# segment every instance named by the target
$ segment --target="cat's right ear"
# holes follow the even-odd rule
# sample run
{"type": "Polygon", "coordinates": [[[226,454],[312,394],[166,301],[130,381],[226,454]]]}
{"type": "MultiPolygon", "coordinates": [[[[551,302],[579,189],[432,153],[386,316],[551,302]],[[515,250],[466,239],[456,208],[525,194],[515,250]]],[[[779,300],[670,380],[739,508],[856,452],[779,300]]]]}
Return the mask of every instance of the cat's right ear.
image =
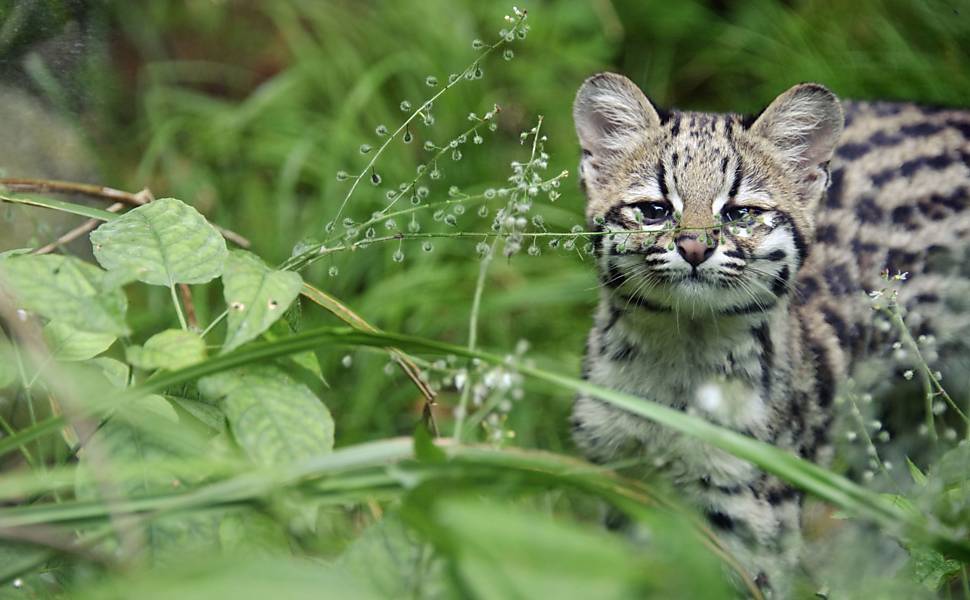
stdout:
{"type": "Polygon", "coordinates": [[[578,91],[574,104],[573,113],[577,134],[584,153],[588,153],[594,158],[602,158],[626,148],[646,131],[660,126],[661,120],[656,110],[637,85],[624,76],[612,73],[601,73],[588,78],[578,91]]]}

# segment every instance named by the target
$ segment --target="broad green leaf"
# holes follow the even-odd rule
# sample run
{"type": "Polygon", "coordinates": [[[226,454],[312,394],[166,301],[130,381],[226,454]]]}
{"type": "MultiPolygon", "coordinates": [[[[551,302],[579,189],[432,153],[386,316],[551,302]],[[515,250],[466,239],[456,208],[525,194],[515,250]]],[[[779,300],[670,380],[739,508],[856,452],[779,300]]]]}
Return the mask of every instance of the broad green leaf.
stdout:
{"type": "MultiPolygon", "coordinates": [[[[654,597],[727,598],[719,565],[709,558],[696,564],[668,564],[656,551],[667,548],[667,542],[679,543],[677,539],[666,539],[641,548],[597,528],[555,519],[550,515],[519,508],[504,502],[500,505],[467,500],[447,499],[434,509],[434,518],[450,537],[449,549],[474,597],[485,599],[524,598],[591,599],[654,597]]],[[[694,548],[698,545],[683,528],[679,542],[694,548]]],[[[708,554],[697,548],[697,555],[708,554]]]]}
{"type": "Polygon", "coordinates": [[[96,229],[90,235],[97,261],[108,270],[129,269],[134,271],[138,280],[150,284],[170,287],[177,283],[205,283],[221,275],[227,252],[225,242],[216,229],[194,208],[174,198],[164,198],[141,206],[96,229]]]}
{"type": "Polygon", "coordinates": [[[119,389],[123,389],[127,388],[129,381],[131,369],[127,364],[110,357],[99,357],[87,362],[98,368],[110,384],[119,389]]]}
{"type": "MultiPolygon", "coordinates": [[[[135,400],[118,411],[94,434],[86,447],[79,454],[81,464],[90,468],[79,472],[75,487],[80,500],[92,500],[100,497],[105,490],[91,477],[83,473],[111,473],[112,493],[121,492],[125,497],[134,498],[171,491],[194,481],[199,474],[178,472],[177,459],[202,455],[206,447],[205,440],[194,437],[188,429],[179,426],[177,413],[165,399],[159,396],[147,396],[135,400]],[[111,464],[125,467],[112,471],[111,464]]],[[[172,515],[149,521],[145,526],[145,538],[153,563],[168,563],[181,558],[188,551],[203,549],[218,550],[218,514],[172,515]]]]}
{"type": "Polygon", "coordinates": [[[334,424],[330,413],[321,401],[304,385],[297,382],[277,368],[260,366],[243,368],[204,378],[199,383],[200,392],[212,398],[224,398],[223,407],[235,439],[254,462],[270,465],[284,464],[331,452],[333,447],[334,424]]]}
{"type": "MultiPolygon", "coordinates": [[[[313,350],[296,353],[281,360],[290,362],[298,368],[306,371],[315,380],[321,381],[326,387],[330,387],[323,374],[318,357],[313,350]]],[[[291,306],[284,317],[273,324],[264,334],[265,339],[272,341],[296,333],[297,329],[287,316],[294,312],[299,312],[300,301],[298,297],[291,306]]]]}
{"type": "Polygon", "coordinates": [[[205,401],[186,398],[169,396],[168,399],[173,402],[206,426],[216,431],[224,431],[225,417],[222,411],[216,406],[205,401]]]}
{"type": "Polygon", "coordinates": [[[148,339],[143,346],[133,346],[128,348],[126,352],[126,358],[132,365],[144,369],[160,369],[175,370],[195,364],[205,360],[205,343],[197,333],[174,329],[170,329],[159,333],[148,339]]]}
{"type": "Polygon", "coordinates": [[[108,349],[116,339],[115,335],[82,331],[58,321],[51,321],[44,328],[44,335],[53,358],[60,361],[80,361],[92,358],[108,349]]]}
{"type": "Polygon", "coordinates": [[[228,307],[227,332],[222,352],[228,352],[257,337],[279,319],[298,295],[303,281],[296,272],[272,270],[255,255],[238,249],[230,253],[223,272],[224,297],[228,307]]]}
{"type": "Polygon", "coordinates": [[[955,560],[946,558],[937,551],[923,547],[909,548],[910,554],[910,559],[905,569],[914,580],[933,590],[939,590],[944,583],[961,571],[962,564],[955,560]]]}
{"type": "Polygon", "coordinates": [[[30,310],[50,319],[83,331],[116,335],[124,335],[129,332],[124,320],[127,302],[123,292],[118,288],[105,282],[106,273],[98,267],[73,257],[54,255],[31,255],[12,258],[0,261],[0,279],[9,285],[20,307],[30,310]]]}

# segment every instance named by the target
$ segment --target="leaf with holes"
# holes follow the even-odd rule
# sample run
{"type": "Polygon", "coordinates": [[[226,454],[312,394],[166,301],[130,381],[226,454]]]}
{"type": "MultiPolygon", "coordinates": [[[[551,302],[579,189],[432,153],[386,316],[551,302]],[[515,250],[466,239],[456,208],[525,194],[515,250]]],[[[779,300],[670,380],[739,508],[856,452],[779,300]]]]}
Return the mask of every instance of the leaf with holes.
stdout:
{"type": "Polygon", "coordinates": [[[197,333],[174,329],[170,329],[157,334],[148,339],[143,346],[133,346],[128,348],[126,352],[126,358],[132,365],[145,369],[161,369],[174,370],[182,368],[204,361],[206,354],[204,341],[197,333]]]}
{"type": "Polygon", "coordinates": [[[137,279],[145,283],[170,287],[177,283],[205,283],[221,275],[227,253],[225,241],[214,227],[194,208],[174,198],[164,198],[141,206],[103,225],[90,234],[96,259],[106,270],[124,269],[133,271],[137,279]]]}
{"type": "Polygon", "coordinates": [[[124,320],[127,302],[123,292],[116,286],[106,280],[107,273],[96,266],[73,257],[50,255],[31,255],[10,258],[0,261],[0,280],[3,288],[9,287],[16,299],[17,306],[83,331],[116,335],[124,335],[129,332],[124,320]]]}
{"type": "Polygon", "coordinates": [[[299,294],[303,280],[294,272],[272,270],[256,256],[246,251],[232,251],[226,262],[223,277],[225,299],[229,308],[226,338],[222,352],[227,352],[258,336],[283,315],[287,308],[299,294]]]}
{"type": "Polygon", "coordinates": [[[331,452],[334,440],[334,423],[325,405],[304,385],[296,381],[275,367],[261,366],[243,368],[203,378],[199,383],[199,390],[212,399],[223,399],[223,407],[235,439],[253,461],[266,465],[285,464],[331,452]]]}
{"type": "Polygon", "coordinates": [[[52,321],[44,327],[43,333],[53,358],[62,361],[82,361],[95,357],[109,348],[116,339],[115,335],[82,331],[58,321],[52,321]]]}

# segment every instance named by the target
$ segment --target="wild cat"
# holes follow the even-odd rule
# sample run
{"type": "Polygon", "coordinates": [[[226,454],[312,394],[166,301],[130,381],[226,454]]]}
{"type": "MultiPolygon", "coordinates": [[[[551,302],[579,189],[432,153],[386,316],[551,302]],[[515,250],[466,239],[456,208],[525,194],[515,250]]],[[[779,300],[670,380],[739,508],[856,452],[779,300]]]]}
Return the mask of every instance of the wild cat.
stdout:
{"type": "MultiPolygon", "coordinates": [[[[970,112],[924,108],[911,104],[843,102],[821,84],[800,84],[783,93],[757,116],[669,111],[657,109],[634,83],[620,75],[603,73],[586,80],[574,102],[574,119],[582,150],[580,173],[589,227],[609,234],[594,237],[602,287],[584,363],[584,376],[590,381],[689,412],[815,461],[826,461],[835,392],[856,365],[888,346],[887,333],[875,327],[866,293],[884,287],[882,271],[909,273],[898,299],[915,334],[934,337],[942,355],[967,322],[959,307],[970,295],[966,275],[960,273],[970,222],[964,211],[970,198],[970,112]]],[[[589,397],[579,396],[573,410],[574,439],[590,459],[603,462],[636,455],[657,466],[698,507],[763,590],[784,597],[788,576],[798,563],[801,494],[783,482],[725,454],[589,397]]],[[[886,376],[895,374],[887,360],[886,376]]]]}

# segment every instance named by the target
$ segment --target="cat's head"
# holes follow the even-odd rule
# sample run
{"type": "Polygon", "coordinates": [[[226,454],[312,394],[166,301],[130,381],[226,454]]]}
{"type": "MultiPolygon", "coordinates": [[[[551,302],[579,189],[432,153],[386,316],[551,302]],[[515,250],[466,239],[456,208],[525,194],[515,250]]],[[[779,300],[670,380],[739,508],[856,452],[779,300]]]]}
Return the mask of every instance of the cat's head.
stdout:
{"type": "Polygon", "coordinates": [[[755,312],[775,304],[788,290],[814,236],[815,212],[829,180],[827,167],[843,127],[844,117],[837,97],[820,84],[800,84],[783,93],[756,117],[658,110],[632,81],[620,75],[604,72],[588,79],[577,93],[573,117],[583,153],[580,165],[581,184],[587,196],[587,217],[590,227],[606,233],[594,239],[604,282],[634,303],[656,310],[701,310],[708,314],[755,312]]]}

